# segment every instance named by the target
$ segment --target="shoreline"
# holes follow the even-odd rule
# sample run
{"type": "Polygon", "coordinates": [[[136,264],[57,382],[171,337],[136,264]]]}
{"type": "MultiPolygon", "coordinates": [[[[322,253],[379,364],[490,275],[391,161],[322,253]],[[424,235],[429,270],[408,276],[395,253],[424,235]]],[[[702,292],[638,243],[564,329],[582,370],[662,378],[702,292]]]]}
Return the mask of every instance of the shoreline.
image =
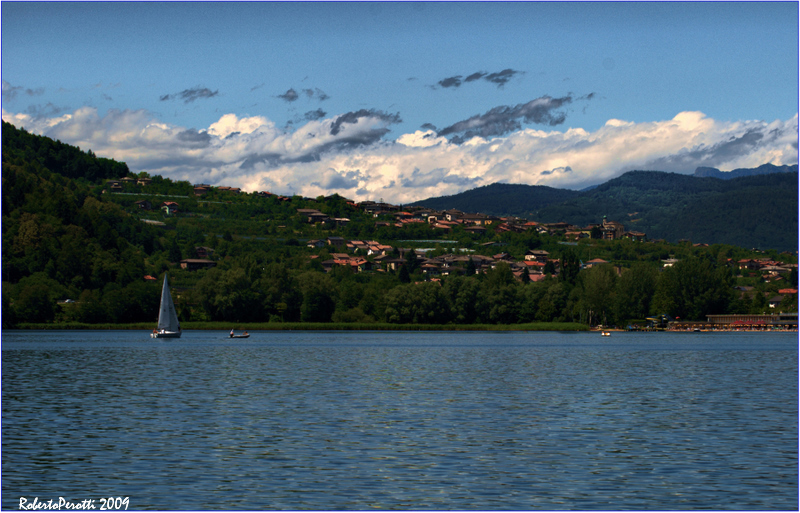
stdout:
{"type": "MultiPolygon", "coordinates": [[[[408,331],[496,332],[500,331],[515,332],[548,331],[552,332],[627,333],[728,333],[734,332],[775,333],[797,333],[798,329],[704,329],[699,331],[672,329],[645,329],[631,330],[620,328],[599,329],[578,323],[532,323],[513,325],[491,325],[487,324],[463,325],[410,324],[366,323],[243,323],[193,322],[184,324],[183,331],[229,331],[233,329],[238,332],[246,330],[250,332],[261,331],[385,331],[389,332],[408,331]]],[[[152,331],[153,327],[151,323],[111,324],[67,323],[62,324],[40,323],[25,323],[15,327],[2,328],[2,331],[120,331],[152,331]]]]}
{"type": "MultiPolygon", "coordinates": [[[[369,323],[232,323],[210,322],[191,322],[182,324],[183,331],[229,331],[233,329],[238,332],[245,330],[250,332],[257,331],[479,331],[560,331],[567,332],[590,331],[590,326],[578,323],[532,323],[513,325],[491,325],[487,324],[465,325],[409,324],[369,323]]],[[[154,328],[153,323],[107,324],[67,323],[62,324],[42,323],[24,323],[12,328],[3,328],[3,331],[12,330],[114,330],[120,331],[141,330],[151,332],[154,328]]]]}

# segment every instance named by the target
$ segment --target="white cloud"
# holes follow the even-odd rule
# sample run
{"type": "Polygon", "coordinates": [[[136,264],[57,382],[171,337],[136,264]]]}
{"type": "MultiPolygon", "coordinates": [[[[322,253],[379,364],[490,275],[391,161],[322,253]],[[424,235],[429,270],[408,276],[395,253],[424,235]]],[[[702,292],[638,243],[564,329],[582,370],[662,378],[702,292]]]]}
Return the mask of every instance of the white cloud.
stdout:
{"type": "Polygon", "coordinates": [[[127,163],[131,169],[188,181],[241,187],[246,191],[267,190],[280,194],[327,195],[335,192],[355,200],[382,199],[402,204],[434,196],[448,195],[495,182],[534,184],[578,188],[608,180],[628,170],[643,169],[692,173],[697,166],[710,166],[725,170],[756,166],[769,162],[776,164],[797,164],[797,114],[787,120],[723,122],[712,119],[699,112],[681,112],[669,120],[640,123],[612,119],[594,133],[575,127],[564,131],[523,129],[502,137],[483,139],[478,136],[458,146],[431,131],[402,134],[395,142],[380,139],[392,117],[383,113],[366,111],[309,122],[287,133],[277,129],[272,121],[258,116],[241,118],[228,113],[205,129],[195,130],[163,123],[144,110],[109,111],[103,118],[93,108],[85,107],[63,117],[47,119],[3,111],[3,119],[29,131],[54,138],[127,163]]]}
{"type": "Polygon", "coordinates": [[[235,132],[243,134],[250,134],[260,128],[274,129],[274,123],[265,118],[259,116],[251,117],[239,118],[234,114],[227,114],[222,116],[218,122],[211,124],[208,130],[209,133],[218,137],[224,138],[235,132]]]}

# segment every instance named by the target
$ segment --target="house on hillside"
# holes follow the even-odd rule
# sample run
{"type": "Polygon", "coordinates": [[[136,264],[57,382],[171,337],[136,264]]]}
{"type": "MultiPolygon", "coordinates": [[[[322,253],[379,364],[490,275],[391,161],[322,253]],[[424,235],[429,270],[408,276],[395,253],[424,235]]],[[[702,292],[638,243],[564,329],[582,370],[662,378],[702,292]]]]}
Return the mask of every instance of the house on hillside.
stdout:
{"type": "Polygon", "coordinates": [[[444,212],[445,217],[447,221],[454,222],[459,222],[464,213],[456,209],[452,209],[444,212]]]}
{"type": "Polygon", "coordinates": [[[737,262],[739,269],[756,270],[761,269],[761,264],[757,260],[749,259],[742,259],[737,262]]]}
{"type": "Polygon", "coordinates": [[[784,296],[780,295],[776,295],[769,299],[768,302],[769,308],[774,309],[780,306],[780,305],[784,298],[784,296]]]}
{"type": "Polygon", "coordinates": [[[609,263],[609,262],[599,258],[589,260],[582,266],[586,269],[589,269],[595,266],[599,266],[600,265],[609,263]]]}
{"type": "Polygon", "coordinates": [[[213,255],[214,251],[212,248],[203,246],[198,246],[194,248],[195,252],[195,256],[199,259],[207,259],[213,255]]]}
{"type": "Polygon", "coordinates": [[[139,200],[134,203],[137,207],[140,210],[144,210],[148,211],[152,210],[152,205],[150,201],[146,200],[139,200]]]}
{"type": "Polygon", "coordinates": [[[296,209],[297,214],[301,217],[306,219],[306,222],[312,224],[319,221],[323,219],[327,219],[328,218],[317,209],[308,209],[302,208],[300,209],[296,209]]]}
{"type": "Polygon", "coordinates": [[[528,250],[523,258],[527,261],[534,261],[544,263],[546,263],[550,253],[544,250],[540,250],[536,249],[537,250],[528,250]]]}
{"type": "Polygon", "coordinates": [[[346,246],[346,241],[344,238],[336,236],[332,236],[327,238],[327,244],[335,247],[336,248],[345,248],[346,246]]]}
{"type": "Polygon", "coordinates": [[[466,225],[485,226],[492,223],[489,217],[483,214],[463,214],[460,217],[460,221],[466,225]]]}
{"type": "Polygon", "coordinates": [[[635,242],[642,242],[646,240],[646,235],[644,232],[630,231],[625,231],[623,234],[623,238],[631,240],[635,242]]]}
{"type": "Polygon", "coordinates": [[[604,215],[601,228],[602,230],[602,238],[605,240],[617,240],[623,237],[623,235],[625,232],[624,227],[621,223],[614,221],[608,221],[604,215]]]}
{"type": "Polygon", "coordinates": [[[670,259],[662,260],[662,264],[664,268],[674,266],[680,260],[673,258],[668,258],[670,259]]]}
{"type": "Polygon", "coordinates": [[[404,259],[392,256],[393,255],[382,255],[373,259],[375,263],[384,267],[390,271],[396,271],[401,266],[406,263],[404,259]]]}
{"type": "Polygon", "coordinates": [[[169,215],[174,214],[178,212],[178,203],[170,201],[166,201],[168,202],[163,202],[160,208],[164,211],[166,215],[169,215]]]}
{"type": "Polygon", "coordinates": [[[215,266],[216,262],[206,259],[184,259],[180,261],[180,268],[188,270],[194,270],[210,268],[215,266]]]}

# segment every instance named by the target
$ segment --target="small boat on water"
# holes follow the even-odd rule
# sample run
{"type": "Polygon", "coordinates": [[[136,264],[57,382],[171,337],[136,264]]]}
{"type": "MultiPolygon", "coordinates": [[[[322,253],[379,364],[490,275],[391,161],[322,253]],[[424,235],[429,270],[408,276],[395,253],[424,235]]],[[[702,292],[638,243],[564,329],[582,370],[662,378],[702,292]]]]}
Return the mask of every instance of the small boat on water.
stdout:
{"type": "Polygon", "coordinates": [[[249,338],[250,334],[246,331],[244,331],[244,333],[238,335],[234,333],[234,330],[232,329],[229,335],[229,338],[249,338]]]}
{"type": "Polygon", "coordinates": [[[167,274],[165,274],[162,291],[157,328],[151,333],[151,338],[180,338],[181,334],[181,329],[169,288],[167,274]]]}
{"type": "Polygon", "coordinates": [[[602,331],[601,334],[601,336],[610,336],[610,332],[606,331],[602,331]]]}

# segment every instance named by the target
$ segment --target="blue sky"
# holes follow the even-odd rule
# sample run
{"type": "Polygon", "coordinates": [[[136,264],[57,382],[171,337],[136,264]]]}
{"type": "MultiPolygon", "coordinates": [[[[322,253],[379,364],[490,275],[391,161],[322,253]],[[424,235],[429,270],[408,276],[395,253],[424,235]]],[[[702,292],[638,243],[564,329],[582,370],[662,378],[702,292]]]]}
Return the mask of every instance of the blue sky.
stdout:
{"type": "Polygon", "coordinates": [[[727,170],[764,164],[797,164],[798,60],[798,2],[605,3],[391,2],[232,2],[72,2],[56,3],[2,2],[2,93],[3,120],[128,163],[131,169],[190,181],[309,196],[337,192],[349,198],[405,202],[457,192],[495,182],[524,183],[576,188],[599,183],[634,168],[691,173],[700,164],[727,170]]]}

